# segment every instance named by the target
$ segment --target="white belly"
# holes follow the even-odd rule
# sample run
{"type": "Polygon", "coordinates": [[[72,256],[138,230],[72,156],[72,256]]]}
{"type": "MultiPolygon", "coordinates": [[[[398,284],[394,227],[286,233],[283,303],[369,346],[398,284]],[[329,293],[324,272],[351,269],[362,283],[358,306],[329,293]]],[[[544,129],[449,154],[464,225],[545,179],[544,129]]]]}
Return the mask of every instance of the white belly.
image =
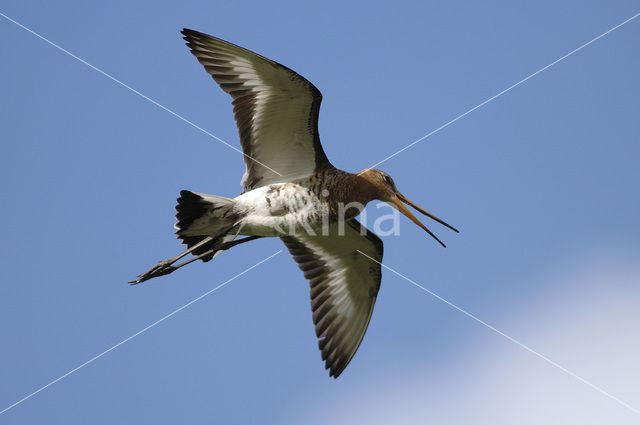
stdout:
{"type": "Polygon", "coordinates": [[[279,236],[307,233],[317,234],[323,223],[323,219],[327,220],[328,206],[312,192],[302,186],[292,183],[281,183],[258,188],[243,194],[235,198],[236,204],[234,208],[242,215],[242,226],[240,233],[244,235],[279,236]]]}

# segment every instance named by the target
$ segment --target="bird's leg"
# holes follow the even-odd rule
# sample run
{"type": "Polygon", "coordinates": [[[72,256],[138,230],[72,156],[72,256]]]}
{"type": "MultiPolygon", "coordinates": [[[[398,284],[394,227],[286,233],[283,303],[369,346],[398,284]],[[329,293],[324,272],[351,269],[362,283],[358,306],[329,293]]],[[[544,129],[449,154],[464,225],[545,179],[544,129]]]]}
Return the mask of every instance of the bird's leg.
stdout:
{"type": "Polygon", "coordinates": [[[262,236],[253,235],[244,238],[231,241],[222,244],[220,248],[217,249],[222,251],[230,249],[234,246],[247,242],[260,238],[264,237],[262,236]]]}
{"type": "Polygon", "coordinates": [[[171,265],[190,253],[215,239],[226,234],[228,232],[236,226],[229,226],[207,237],[183,252],[171,258],[163,260],[144,273],[137,276],[138,278],[128,283],[137,284],[152,278],[168,274],[174,271],[176,269],[171,265]]]}
{"type": "Polygon", "coordinates": [[[173,257],[163,260],[144,273],[137,276],[138,278],[128,283],[137,284],[152,278],[168,274],[174,271],[175,267],[171,265],[174,263],[203,245],[213,240],[218,235],[213,235],[203,239],[203,240],[181,253],[173,257]]]}
{"type": "Polygon", "coordinates": [[[137,284],[153,278],[169,274],[182,267],[190,263],[208,256],[216,252],[228,249],[236,245],[260,238],[260,236],[250,236],[245,238],[224,243],[219,247],[207,251],[177,265],[172,265],[177,261],[205,244],[218,237],[219,237],[220,233],[210,236],[204,239],[197,244],[185,251],[171,258],[163,260],[146,272],[138,276],[136,280],[130,281],[131,284],[137,284]]]}
{"type": "Polygon", "coordinates": [[[194,257],[190,259],[176,265],[171,265],[164,271],[158,276],[168,274],[176,270],[193,262],[217,252],[226,250],[234,246],[257,239],[262,237],[260,236],[250,236],[244,238],[224,243],[220,247],[209,250],[194,257]]]}

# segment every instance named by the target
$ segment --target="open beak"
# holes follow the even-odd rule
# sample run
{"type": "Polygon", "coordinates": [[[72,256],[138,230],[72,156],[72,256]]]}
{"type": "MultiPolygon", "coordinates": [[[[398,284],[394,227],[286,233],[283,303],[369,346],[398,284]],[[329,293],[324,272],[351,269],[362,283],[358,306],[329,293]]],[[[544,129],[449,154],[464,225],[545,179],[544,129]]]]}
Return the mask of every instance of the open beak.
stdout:
{"type": "Polygon", "coordinates": [[[403,202],[411,206],[423,214],[458,233],[459,231],[442,220],[436,217],[407,199],[405,196],[398,192],[396,192],[396,196],[392,200],[392,205],[394,206],[402,213],[417,225],[423,229],[444,247],[447,246],[435,236],[426,226],[421,223],[403,203],[403,202]]]}

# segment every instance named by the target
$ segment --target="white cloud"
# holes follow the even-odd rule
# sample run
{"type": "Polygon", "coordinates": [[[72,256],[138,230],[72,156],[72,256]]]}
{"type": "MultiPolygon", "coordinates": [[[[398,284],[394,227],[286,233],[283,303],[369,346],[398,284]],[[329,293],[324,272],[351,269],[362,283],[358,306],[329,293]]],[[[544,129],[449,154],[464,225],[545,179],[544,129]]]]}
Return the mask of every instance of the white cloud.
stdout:
{"type": "MultiPolygon", "coordinates": [[[[594,424],[640,424],[639,415],[506,339],[497,335],[490,345],[484,337],[462,356],[458,356],[434,374],[434,365],[421,365],[417,371],[408,366],[405,373],[381,376],[357,389],[350,388],[348,394],[341,388],[320,403],[308,401],[315,413],[309,418],[297,418],[291,423],[390,424],[594,424]],[[319,407],[324,413],[318,415],[319,407]]],[[[583,264],[578,272],[569,273],[544,284],[544,288],[562,288],[534,301],[515,316],[500,321],[510,329],[506,333],[639,410],[640,409],[640,269],[635,265],[626,267],[612,266],[598,268],[583,264]]],[[[311,409],[297,412],[301,417],[309,413],[311,409]]]]}

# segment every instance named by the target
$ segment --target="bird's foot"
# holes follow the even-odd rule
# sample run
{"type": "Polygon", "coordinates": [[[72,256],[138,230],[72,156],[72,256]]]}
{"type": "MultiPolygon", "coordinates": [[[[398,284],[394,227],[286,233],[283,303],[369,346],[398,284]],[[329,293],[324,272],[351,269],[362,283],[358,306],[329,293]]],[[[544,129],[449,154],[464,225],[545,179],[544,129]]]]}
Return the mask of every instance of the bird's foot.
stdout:
{"type": "Polygon", "coordinates": [[[128,282],[133,285],[141,283],[152,278],[153,278],[169,274],[176,270],[178,268],[171,265],[176,261],[172,259],[166,259],[168,260],[163,260],[144,273],[137,276],[137,279],[128,282]]]}

